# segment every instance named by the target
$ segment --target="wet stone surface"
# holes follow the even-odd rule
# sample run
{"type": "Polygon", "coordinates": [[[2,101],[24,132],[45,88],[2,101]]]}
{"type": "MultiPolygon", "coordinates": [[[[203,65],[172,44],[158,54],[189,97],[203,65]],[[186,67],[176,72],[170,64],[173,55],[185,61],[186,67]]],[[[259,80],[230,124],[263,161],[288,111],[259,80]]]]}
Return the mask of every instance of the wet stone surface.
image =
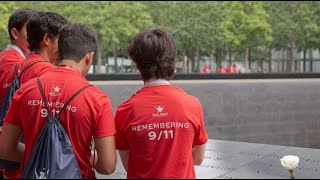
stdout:
{"type": "MultiPolygon", "coordinates": [[[[282,167],[280,161],[281,158],[286,155],[297,155],[300,159],[299,164],[297,168],[294,172],[295,179],[320,179],[320,149],[303,148],[273,145],[249,143],[229,141],[215,140],[210,139],[206,147],[206,151],[203,163],[199,166],[195,166],[196,175],[198,179],[290,179],[289,172],[282,167]]],[[[126,173],[122,166],[120,157],[118,155],[117,163],[117,167],[114,173],[110,175],[103,175],[96,173],[98,179],[126,179],[126,173]]]]}

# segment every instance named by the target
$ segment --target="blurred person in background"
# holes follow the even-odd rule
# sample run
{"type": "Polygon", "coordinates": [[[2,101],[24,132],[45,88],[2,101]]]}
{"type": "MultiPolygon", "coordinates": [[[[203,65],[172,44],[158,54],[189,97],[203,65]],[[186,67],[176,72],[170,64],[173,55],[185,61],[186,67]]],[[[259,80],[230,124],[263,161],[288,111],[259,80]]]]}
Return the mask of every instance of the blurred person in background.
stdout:
{"type": "Polygon", "coordinates": [[[202,72],[205,73],[210,73],[210,69],[209,65],[205,65],[205,67],[204,67],[202,72]]]}
{"type": "Polygon", "coordinates": [[[239,71],[238,68],[236,64],[233,64],[232,67],[232,71],[231,72],[236,74],[240,72],[239,71]]]}

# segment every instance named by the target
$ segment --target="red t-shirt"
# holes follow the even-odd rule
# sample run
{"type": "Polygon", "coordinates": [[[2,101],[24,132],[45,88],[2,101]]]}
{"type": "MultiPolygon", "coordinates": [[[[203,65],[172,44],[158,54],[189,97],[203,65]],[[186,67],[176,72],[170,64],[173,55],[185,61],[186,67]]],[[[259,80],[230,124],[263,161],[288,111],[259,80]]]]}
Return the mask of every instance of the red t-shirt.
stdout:
{"type": "MultiPolygon", "coordinates": [[[[23,73],[20,79],[20,83],[22,84],[36,77],[40,76],[49,70],[53,68],[55,68],[56,67],[48,62],[41,62],[34,64],[31,66],[25,71],[23,73]]],[[[1,103],[3,99],[6,94],[11,83],[14,78],[15,69],[14,66],[9,69],[5,70],[0,79],[0,101],[1,103]]],[[[30,54],[27,58],[27,59],[18,63],[18,74],[26,67],[30,64],[36,61],[45,61],[44,58],[37,54],[30,54]]]]}
{"type": "Polygon", "coordinates": [[[116,146],[118,150],[129,150],[129,157],[127,178],[195,178],[194,162],[192,156],[192,145],[201,145],[207,142],[208,138],[204,125],[203,113],[201,105],[198,99],[188,94],[180,88],[169,85],[162,85],[158,86],[153,86],[145,87],[140,90],[129,99],[118,107],[115,119],[117,132],[116,139],[116,146]]]}
{"type": "Polygon", "coordinates": [[[24,60],[25,58],[22,56],[20,54],[17,50],[13,49],[6,49],[0,53],[0,78],[5,71],[9,69],[15,64],[24,60]]]}
{"type": "Polygon", "coordinates": [[[234,73],[238,73],[238,68],[236,67],[232,67],[232,72],[234,73]]]}
{"type": "MultiPolygon", "coordinates": [[[[75,97],[59,117],[59,119],[67,133],[73,146],[83,178],[85,178],[87,166],[93,167],[89,162],[91,152],[90,148],[92,137],[97,138],[115,135],[115,126],[111,103],[108,97],[102,91],[97,88],[92,86],[87,88],[75,97]]],[[[37,83],[36,78],[25,83],[15,94],[5,121],[8,123],[19,126],[23,129],[25,141],[25,160],[27,162],[38,137],[43,127],[47,121],[46,110],[41,101],[42,100],[37,83]]],[[[77,71],[60,67],[56,67],[40,77],[41,83],[48,101],[49,109],[51,114],[55,113],[61,109],[64,103],[66,103],[74,93],[90,83],[77,71]]],[[[95,178],[94,170],[89,169],[88,178],[95,178]]]]}
{"type": "Polygon", "coordinates": [[[230,73],[231,71],[231,67],[227,66],[225,69],[226,74],[227,73],[230,73]]]}
{"type": "Polygon", "coordinates": [[[203,73],[210,73],[210,68],[208,67],[204,67],[203,69],[203,73]]]}
{"type": "Polygon", "coordinates": [[[218,72],[221,73],[225,73],[225,71],[226,73],[225,68],[221,67],[219,69],[218,67],[218,72]]]}

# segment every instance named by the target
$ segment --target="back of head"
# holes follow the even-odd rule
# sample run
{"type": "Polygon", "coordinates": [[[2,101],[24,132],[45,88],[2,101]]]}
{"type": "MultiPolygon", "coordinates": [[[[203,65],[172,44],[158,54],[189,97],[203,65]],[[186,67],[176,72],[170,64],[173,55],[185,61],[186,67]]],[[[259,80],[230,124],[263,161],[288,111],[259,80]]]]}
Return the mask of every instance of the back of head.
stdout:
{"type": "Polygon", "coordinates": [[[10,36],[10,39],[14,39],[11,33],[11,29],[14,28],[20,31],[23,26],[25,25],[35,12],[31,9],[26,8],[22,8],[15,11],[10,15],[8,23],[8,32],[10,36]]]}
{"type": "Polygon", "coordinates": [[[175,72],[175,59],[177,51],[175,42],[172,36],[169,32],[164,29],[158,28],[153,29],[145,30],[136,35],[129,46],[127,50],[128,56],[136,63],[143,80],[146,81],[152,79],[165,79],[170,80],[175,72]]]}
{"type": "Polygon", "coordinates": [[[97,44],[96,35],[90,28],[83,24],[73,23],[75,24],[68,24],[63,27],[60,32],[59,37],[58,44],[58,48],[61,60],[66,59],[73,60],[77,62],[77,63],[81,61],[85,56],[88,52],[95,52],[97,48],[97,44]]]}
{"type": "Polygon", "coordinates": [[[34,14],[27,24],[27,38],[29,45],[29,49],[32,51],[40,49],[40,43],[42,42],[43,38],[46,33],[48,34],[50,38],[54,38],[58,36],[59,32],[63,25],[67,24],[68,20],[62,16],[56,13],[52,12],[45,12],[41,11],[34,14]]]}

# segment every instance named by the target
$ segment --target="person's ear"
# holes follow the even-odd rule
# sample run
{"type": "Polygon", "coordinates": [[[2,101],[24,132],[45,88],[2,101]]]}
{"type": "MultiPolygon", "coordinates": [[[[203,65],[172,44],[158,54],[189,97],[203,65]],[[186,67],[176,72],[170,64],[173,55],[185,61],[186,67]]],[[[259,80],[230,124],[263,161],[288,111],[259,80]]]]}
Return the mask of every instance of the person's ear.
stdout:
{"type": "Polygon", "coordinates": [[[85,76],[87,75],[89,71],[93,61],[94,52],[89,52],[85,55],[84,59],[81,60],[82,68],[83,66],[82,71],[82,75],[85,76]]]}
{"type": "Polygon", "coordinates": [[[86,55],[85,64],[86,62],[86,67],[88,67],[89,65],[89,68],[92,64],[94,55],[94,52],[88,52],[86,55]]]}
{"type": "Polygon", "coordinates": [[[48,46],[51,40],[51,39],[48,33],[45,33],[44,37],[43,35],[43,41],[46,46],[48,46]]]}
{"type": "Polygon", "coordinates": [[[10,32],[12,37],[16,40],[18,39],[18,30],[15,28],[11,28],[10,32]]]}

